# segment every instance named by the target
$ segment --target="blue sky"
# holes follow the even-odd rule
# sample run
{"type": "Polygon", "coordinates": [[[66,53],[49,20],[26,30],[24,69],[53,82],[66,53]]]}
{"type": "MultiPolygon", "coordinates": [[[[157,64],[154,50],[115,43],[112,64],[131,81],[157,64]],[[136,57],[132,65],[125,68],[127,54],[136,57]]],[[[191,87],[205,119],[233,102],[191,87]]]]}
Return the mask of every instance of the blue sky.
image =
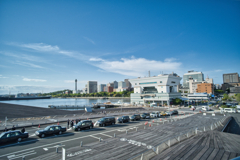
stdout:
{"type": "Polygon", "coordinates": [[[50,0],[37,0],[33,1],[23,0],[19,1],[15,0],[10,1],[0,0],[0,94],[24,92],[47,92],[62,89],[74,89],[74,79],[78,79],[78,88],[82,89],[88,80],[95,80],[101,83],[107,83],[115,80],[120,81],[126,78],[131,78],[147,76],[150,69],[152,75],[157,75],[161,72],[166,73],[176,72],[180,77],[189,70],[202,71],[206,77],[213,78],[216,84],[222,84],[222,73],[240,72],[240,1],[180,1],[165,0],[159,1],[143,1],[139,0],[125,1],[110,1],[50,0]]]}

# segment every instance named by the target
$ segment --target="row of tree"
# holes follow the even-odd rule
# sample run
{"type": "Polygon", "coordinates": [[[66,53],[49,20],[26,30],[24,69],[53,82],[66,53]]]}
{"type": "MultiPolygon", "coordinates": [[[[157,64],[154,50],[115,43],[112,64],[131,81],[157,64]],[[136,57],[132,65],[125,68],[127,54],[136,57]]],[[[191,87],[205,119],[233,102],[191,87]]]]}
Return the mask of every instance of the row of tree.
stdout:
{"type": "Polygon", "coordinates": [[[80,94],[81,93],[71,94],[65,94],[65,91],[67,90],[62,90],[64,91],[59,91],[53,92],[42,94],[42,96],[51,95],[53,97],[130,97],[130,94],[134,92],[133,91],[129,91],[115,92],[101,92],[89,93],[91,94],[86,93],[80,94]]]}
{"type": "Polygon", "coordinates": [[[237,102],[240,102],[240,93],[236,94],[233,96],[229,96],[229,95],[225,93],[224,95],[223,93],[223,97],[222,100],[225,101],[231,101],[235,99],[237,102]]]}

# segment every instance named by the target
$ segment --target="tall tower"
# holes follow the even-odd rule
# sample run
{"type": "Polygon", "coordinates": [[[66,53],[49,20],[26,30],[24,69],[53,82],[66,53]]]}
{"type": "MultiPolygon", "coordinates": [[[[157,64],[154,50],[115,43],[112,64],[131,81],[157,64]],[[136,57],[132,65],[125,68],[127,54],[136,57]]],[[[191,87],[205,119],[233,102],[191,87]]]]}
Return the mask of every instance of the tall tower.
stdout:
{"type": "Polygon", "coordinates": [[[75,79],[75,90],[77,93],[77,79],[75,79]]]}

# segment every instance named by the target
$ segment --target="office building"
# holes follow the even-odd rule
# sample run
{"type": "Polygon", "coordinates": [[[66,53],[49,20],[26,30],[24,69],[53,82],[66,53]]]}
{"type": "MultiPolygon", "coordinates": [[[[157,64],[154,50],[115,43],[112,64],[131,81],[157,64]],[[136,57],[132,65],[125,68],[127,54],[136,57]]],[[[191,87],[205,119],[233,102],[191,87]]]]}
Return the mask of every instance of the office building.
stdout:
{"type": "Polygon", "coordinates": [[[113,92],[113,87],[109,86],[107,88],[107,92],[109,92],[109,93],[113,92]]]}
{"type": "Polygon", "coordinates": [[[125,88],[126,88],[126,83],[122,81],[121,81],[119,82],[118,83],[118,89],[125,88]]]}
{"type": "Polygon", "coordinates": [[[113,81],[114,86],[112,87],[115,89],[119,88],[118,87],[118,82],[117,81],[113,81]]]}
{"type": "Polygon", "coordinates": [[[130,89],[132,86],[128,79],[125,79],[124,81],[126,85],[126,87],[130,89]]]}
{"type": "Polygon", "coordinates": [[[198,84],[206,83],[213,84],[213,79],[208,77],[207,75],[207,79],[206,77],[205,81],[200,81],[194,80],[191,76],[189,79],[189,93],[197,93],[198,84]]]}
{"type": "Polygon", "coordinates": [[[114,88],[114,83],[110,83],[110,82],[107,84],[107,88],[109,86],[114,88]]]}
{"type": "Polygon", "coordinates": [[[199,93],[203,93],[214,94],[214,85],[212,83],[208,83],[204,82],[202,83],[197,85],[197,89],[196,92],[199,93]]]}
{"type": "Polygon", "coordinates": [[[189,78],[192,78],[194,82],[200,82],[204,81],[204,76],[202,72],[187,71],[189,72],[187,74],[186,72],[183,76],[183,88],[189,88],[189,78]]]}
{"type": "Polygon", "coordinates": [[[104,92],[104,87],[106,87],[106,84],[101,84],[99,85],[98,86],[98,92],[104,92]]]}
{"type": "Polygon", "coordinates": [[[226,74],[223,74],[223,83],[239,83],[239,74],[237,73],[230,73],[226,74]]]}
{"type": "Polygon", "coordinates": [[[131,103],[140,104],[145,104],[149,102],[154,102],[158,104],[158,105],[162,105],[165,104],[170,105],[173,99],[177,98],[181,98],[181,93],[178,92],[178,86],[180,83],[181,77],[180,77],[175,73],[171,73],[173,74],[161,74],[157,76],[151,77],[138,78],[134,79],[129,79],[130,83],[135,86],[134,87],[134,93],[131,94],[131,103]]]}
{"type": "Polygon", "coordinates": [[[87,84],[87,91],[88,95],[89,93],[93,93],[97,92],[97,81],[88,81],[87,84]]]}

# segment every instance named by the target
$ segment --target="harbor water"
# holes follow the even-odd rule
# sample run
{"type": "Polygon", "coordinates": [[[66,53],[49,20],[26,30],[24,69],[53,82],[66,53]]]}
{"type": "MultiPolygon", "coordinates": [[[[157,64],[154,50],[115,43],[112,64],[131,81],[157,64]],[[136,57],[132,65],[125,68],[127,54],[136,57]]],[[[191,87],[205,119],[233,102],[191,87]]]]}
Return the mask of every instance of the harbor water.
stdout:
{"type": "Polygon", "coordinates": [[[0,101],[0,102],[5,103],[15,104],[22,105],[32,106],[39,107],[48,108],[49,105],[73,105],[88,106],[92,106],[92,103],[106,103],[104,102],[118,103],[118,102],[123,100],[123,103],[130,103],[130,99],[120,99],[122,98],[116,99],[88,99],[68,98],[53,98],[49,99],[44,99],[26,100],[18,100],[0,101]]]}

